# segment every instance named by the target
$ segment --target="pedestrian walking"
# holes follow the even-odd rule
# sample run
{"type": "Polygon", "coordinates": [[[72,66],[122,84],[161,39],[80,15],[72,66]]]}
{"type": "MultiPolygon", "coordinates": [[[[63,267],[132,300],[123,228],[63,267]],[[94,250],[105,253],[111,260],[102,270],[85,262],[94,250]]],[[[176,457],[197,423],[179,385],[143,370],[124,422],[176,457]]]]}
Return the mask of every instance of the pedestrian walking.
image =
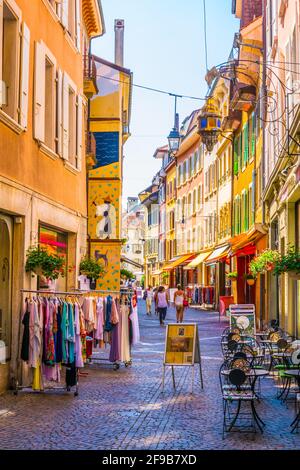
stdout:
{"type": "Polygon", "coordinates": [[[147,315],[151,315],[152,314],[152,310],[153,294],[153,290],[151,286],[149,286],[146,290],[146,309],[147,315]]]}
{"type": "Polygon", "coordinates": [[[174,300],[176,311],[176,317],[177,323],[181,323],[183,322],[184,312],[186,304],[187,299],[185,293],[182,288],[180,284],[177,284],[177,289],[174,294],[174,300]]]}
{"type": "MultiPolygon", "coordinates": [[[[153,296],[154,300],[156,299],[157,291],[158,291],[158,287],[154,287],[153,290],[153,296]]],[[[158,315],[158,312],[156,302],[155,303],[155,315],[158,315]]]]}
{"type": "Polygon", "coordinates": [[[169,305],[169,295],[167,290],[162,286],[160,286],[156,294],[155,298],[155,302],[157,309],[159,315],[160,325],[164,325],[164,321],[166,317],[167,311],[167,309],[169,305]]]}

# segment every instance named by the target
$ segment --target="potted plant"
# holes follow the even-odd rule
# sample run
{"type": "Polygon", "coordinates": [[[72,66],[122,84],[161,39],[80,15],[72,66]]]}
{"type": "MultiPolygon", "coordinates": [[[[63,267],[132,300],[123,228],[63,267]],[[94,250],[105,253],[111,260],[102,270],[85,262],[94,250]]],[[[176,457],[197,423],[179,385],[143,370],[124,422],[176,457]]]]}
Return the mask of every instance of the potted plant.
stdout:
{"type": "Polygon", "coordinates": [[[287,254],[281,256],[281,257],[277,262],[274,269],[274,275],[278,276],[284,273],[288,273],[292,279],[299,280],[300,278],[300,252],[293,247],[289,247],[287,254]]]}
{"type": "Polygon", "coordinates": [[[229,278],[232,281],[237,281],[238,276],[238,272],[236,271],[231,272],[227,273],[228,280],[229,278]]]}
{"type": "Polygon", "coordinates": [[[269,249],[264,251],[256,257],[250,262],[249,269],[250,273],[256,278],[259,273],[263,273],[267,271],[270,271],[274,269],[277,262],[278,262],[280,258],[280,254],[278,251],[269,249]]]}
{"type": "Polygon", "coordinates": [[[256,277],[251,273],[246,273],[244,276],[248,285],[251,286],[255,284],[256,277]]]}
{"type": "Polygon", "coordinates": [[[169,274],[167,272],[163,272],[162,275],[162,280],[164,284],[167,284],[169,279],[169,274]]]}
{"type": "Polygon", "coordinates": [[[79,268],[80,274],[84,275],[89,279],[90,283],[90,287],[91,289],[95,289],[96,287],[96,283],[99,278],[103,277],[106,272],[102,264],[99,263],[96,259],[86,256],[81,260],[79,268]]]}
{"type": "Polygon", "coordinates": [[[33,273],[38,276],[45,279],[43,287],[49,287],[50,282],[56,280],[60,275],[64,276],[65,272],[64,268],[65,262],[64,258],[58,255],[54,254],[49,254],[47,250],[38,246],[31,246],[27,251],[27,255],[25,267],[25,271],[33,273]]]}

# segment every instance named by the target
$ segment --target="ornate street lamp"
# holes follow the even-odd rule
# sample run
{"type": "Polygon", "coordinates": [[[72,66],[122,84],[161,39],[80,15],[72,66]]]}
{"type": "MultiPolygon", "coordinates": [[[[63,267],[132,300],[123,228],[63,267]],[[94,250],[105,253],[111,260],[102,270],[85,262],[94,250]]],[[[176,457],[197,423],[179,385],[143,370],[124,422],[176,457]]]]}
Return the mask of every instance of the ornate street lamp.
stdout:
{"type": "Polygon", "coordinates": [[[208,152],[211,153],[218,140],[218,138],[222,131],[221,124],[221,120],[222,116],[217,107],[212,97],[209,97],[205,105],[202,109],[199,115],[198,120],[198,134],[201,136],[203,144],[206,146],[208,152]]]}
{"type": "Polygon", "coordinates": [[[178,127],[177,103],[177,99],[179,95],[172,95],[175,99],[174,123],[174,126],[170,133],[168,137],[169,151],[169,156],[174,157],[179,148],[181,136],[180,135],[178,127]]]}

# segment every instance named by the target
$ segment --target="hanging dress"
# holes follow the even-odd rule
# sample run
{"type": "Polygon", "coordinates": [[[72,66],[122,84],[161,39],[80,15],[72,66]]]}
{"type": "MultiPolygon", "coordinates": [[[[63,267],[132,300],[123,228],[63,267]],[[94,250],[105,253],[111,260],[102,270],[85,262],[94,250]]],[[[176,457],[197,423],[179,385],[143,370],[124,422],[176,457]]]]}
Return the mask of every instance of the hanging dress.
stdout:
{"type": "Polygon", "coordinates": [[[136,295],[133,295],[131,301],[131,306],[132,310],[129,317],[131,321],[132,327],[132,345],[133,345],[137,344],[140,340],[139,322],[138,319],[138,312],[137,299],[136,295]]]}
{"type": "Polygon", "coordinates": [[[75,340],[75,359],[76,367],[80,368],[84,367],[84,365],[82,353],[81,330],[80,325],[80,310],[81,310],[77,302],[74,306],[75,318],[74,324],[75,340]]]}
{"type": "Polygon", "coordinates": [[[129,324],[128,320],[129,310],[128,306],[123,304],[120,308],[121,317],[122,321],[121,328],[121,359],[120,357],[121,362],[129,362],[131,359],[130,354],[129,333],[129,324]]]}
{"type": "Polygon", "coordinates": [[[120,317],[117,305],[115,300],[113,298],[112,300],[111,319],[111,323],[113,326],[111,333],[111,345],[109,359],[110,362],[117,362],[121,360],[120,353],[120,317]]]}

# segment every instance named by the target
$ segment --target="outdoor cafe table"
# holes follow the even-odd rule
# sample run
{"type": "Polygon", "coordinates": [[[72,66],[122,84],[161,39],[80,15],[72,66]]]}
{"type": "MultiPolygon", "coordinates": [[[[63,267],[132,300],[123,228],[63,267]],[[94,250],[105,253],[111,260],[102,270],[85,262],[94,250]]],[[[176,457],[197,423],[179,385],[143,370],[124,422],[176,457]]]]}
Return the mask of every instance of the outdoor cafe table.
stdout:
{"type": "MultiPolygon", "coordinates": [[[[254,388],[255,390],[255,385],[258,378],[261,378],[269,375],[269,371],[264,369],[251,369],[247,372],[245,372],[246,377],[249,377],[251,381],[251,388],[253,392],[254,393],[255,393],[254,388]]],[[[227,370],[222,370],[221,373],[222,375],[226,375],[228,376],[231,370],[229,369],[227,370]]]]}

